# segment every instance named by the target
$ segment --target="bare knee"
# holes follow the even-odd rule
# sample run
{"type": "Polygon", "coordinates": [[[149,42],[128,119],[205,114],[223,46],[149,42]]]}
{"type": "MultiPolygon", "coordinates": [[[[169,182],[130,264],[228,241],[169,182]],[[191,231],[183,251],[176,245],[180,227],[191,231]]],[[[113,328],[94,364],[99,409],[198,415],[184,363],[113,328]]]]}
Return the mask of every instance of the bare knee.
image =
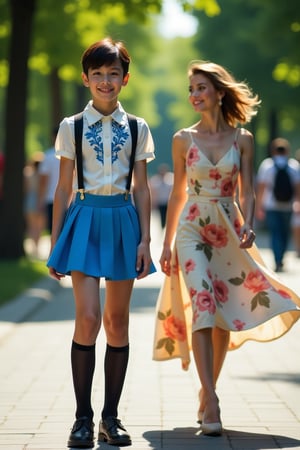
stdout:
{"type": "Polygon", "coordinates": [[[112,314],[108,314],[106,313],[103,318],[103,322],[108,342],[112,345],[120,346],[128,344],[128,316],[116,313],[112,314]]]}
{"type": "Polygon", "coordinates": [[[91,311],[87,311],[83,313],[76,317],[75,324],[75,333],[76,341],[85,345],[91,345],[95,343],[98,334],[101,326],[101,315],[97,313],[91,311]]]}

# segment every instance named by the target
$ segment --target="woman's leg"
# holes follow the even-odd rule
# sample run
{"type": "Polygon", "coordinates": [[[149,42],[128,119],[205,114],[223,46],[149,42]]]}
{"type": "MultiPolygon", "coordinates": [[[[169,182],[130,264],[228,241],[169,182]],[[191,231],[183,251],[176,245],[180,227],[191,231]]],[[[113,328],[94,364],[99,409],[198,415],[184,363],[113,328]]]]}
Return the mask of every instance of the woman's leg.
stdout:
{"type": "MultiPolygon", "coordinates": [[[[217,381],[221,372],[225,358],[227,353],[230,335],[230,331],[214,327],[212,333],[213,357],[213,373],[214,387],[216,388],[217,381]]],[[[202,388],[199,393],[199,398],[200,402],[199,411],[198,413],[200,421],[202,420],[202,416],[204,412],[205,408],[204,393],[202,388]]]]}
{"type": "Polygon", "coordinates": [[[76,414],[76,418],[85,417],[93,418],[93,413],[91,402],[91,396],[92,384],[95,366],[95,346],[96,340],[101,324],[101,317],[99,293],[99,279],[87,276],[79,272],[72,272],[72,279],[75,304],[75,327],[71,351],[71,359],[74,389],[77,405],[76,414]]]}
{"type": "Polygon", "coordinates": [[[129,353],[129,338],[128,334],[129,318],[129,307],[133,284],[133,280],[126,280],[122,281],[106,281],[106,296],[103,314],[103,324],[106,332],[107,344],[104,367],[105,375],[105,397],[104,406],[102,412],[102,418],[113,417],[118,417],[118,406],[125,378],[127,368],[129,353]]]}
{"type": "Polygon", "coordinates": [[[224,361],[227,353],[230,335],[230,331],[215,327],[213,330],[213,345],[214,357],[213,364],[214,382],[216,387],[217,381],[223,366],[224,361]]]}
{"type": "Polygon", "coordinates": [[[205,416],[205,423],[215,423],[220,422],[220,417],[218,399],[215,391],[214,370],[214,354],[212,332],[212,328],[206,328],[193,332],[192,337],[192,345],[194,357],[203,392],[203,399],[205,406],[204,414],[205,416]]]}

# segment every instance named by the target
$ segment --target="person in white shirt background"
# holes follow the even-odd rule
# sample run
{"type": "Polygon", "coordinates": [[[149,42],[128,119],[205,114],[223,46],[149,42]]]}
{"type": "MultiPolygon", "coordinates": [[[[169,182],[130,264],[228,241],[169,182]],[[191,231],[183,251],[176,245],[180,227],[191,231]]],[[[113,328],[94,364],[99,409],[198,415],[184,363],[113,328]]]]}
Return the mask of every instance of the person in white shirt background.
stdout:
{"type": "Polygon", "coordinates": [[[290,157],[290,143],[284,138],[278,137],[272,141],[270,146],[271,156],[262,161],[259,167],[257,175],[256,196],[256,218],[260,221],[265,221],[270,237],[270,247],[273,253],[275,266],[275,271],[279,272],[283,270],[284,264],[284,256],[287,250],[289,244],[291,232],[291,220],[294,201],[300,199],[300,177],[299,164],[297,160],[290,157]],[[276,172],[276,166],[283,167],[287,164],[288,172],[294,188],[294,193],[292,198],[288,201],[279,201],[275,198],[273,190],[276,172]]]}
{"type": "Polygon", "coordinates": [[[39,172],[38,204],[39,210],[46,214],[47,222],[47,228],[51,235],[52,228],[53,206],[55,192],[58,181],[59,175],[59,159],[56,157],[54,145],[56,137],[58,131],[58,127],[55,127],[52,132],[53,146],[48,149],[44,152],[44,157],[39,167],[38,174],[39,172]]]}

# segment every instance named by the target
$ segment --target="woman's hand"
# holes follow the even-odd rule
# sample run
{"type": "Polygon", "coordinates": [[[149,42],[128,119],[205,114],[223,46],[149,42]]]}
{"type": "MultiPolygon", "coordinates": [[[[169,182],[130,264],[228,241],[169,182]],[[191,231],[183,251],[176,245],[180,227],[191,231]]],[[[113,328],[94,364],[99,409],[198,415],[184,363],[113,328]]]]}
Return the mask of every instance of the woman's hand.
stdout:
{"type": "Polygon", "coordinates": [[[240,235],[239,237],[241,242],[240,247],[241,248],[250,248],[253,244],[256,237],[256,236],[250,225],[246,224],[244,224],[241,228],[240,235]]]}
{"type": "Polygon", "coordinates": [[[164,246],[159,262],[160,263],[162,272],[166,274],[168,276],[170,276],[171,272],[171,266],[172,252],[170,247],[168,246],[164,246]]]}

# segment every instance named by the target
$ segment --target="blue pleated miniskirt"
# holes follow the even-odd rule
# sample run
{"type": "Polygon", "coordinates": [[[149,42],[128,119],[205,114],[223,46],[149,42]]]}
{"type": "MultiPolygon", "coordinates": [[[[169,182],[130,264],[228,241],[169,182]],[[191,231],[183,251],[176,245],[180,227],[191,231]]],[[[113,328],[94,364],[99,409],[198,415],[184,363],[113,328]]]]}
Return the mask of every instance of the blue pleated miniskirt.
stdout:
{"type": "MultiPolygon", "coordinates": [[[[105,196],[89,194],[85,194],[83,200],[79,199],[81,194],[77,193],[74,201],[69,207],[63,227],[47,263],[47,267],[53,267],[58,273],[70,275],[72,271],[79,271],[87,275],[97,277],[103,277],[110,280],[118,280],[133,279],[137,277],[138,273],[136,269],[137,247],[141,238],[140,227],[137,212],[129,195],[127,201],[124,195],[120,194],[111,196],[105,196]]],[[[149,274],[155,272],[155,266],[151,264],[149,274]]]]}

